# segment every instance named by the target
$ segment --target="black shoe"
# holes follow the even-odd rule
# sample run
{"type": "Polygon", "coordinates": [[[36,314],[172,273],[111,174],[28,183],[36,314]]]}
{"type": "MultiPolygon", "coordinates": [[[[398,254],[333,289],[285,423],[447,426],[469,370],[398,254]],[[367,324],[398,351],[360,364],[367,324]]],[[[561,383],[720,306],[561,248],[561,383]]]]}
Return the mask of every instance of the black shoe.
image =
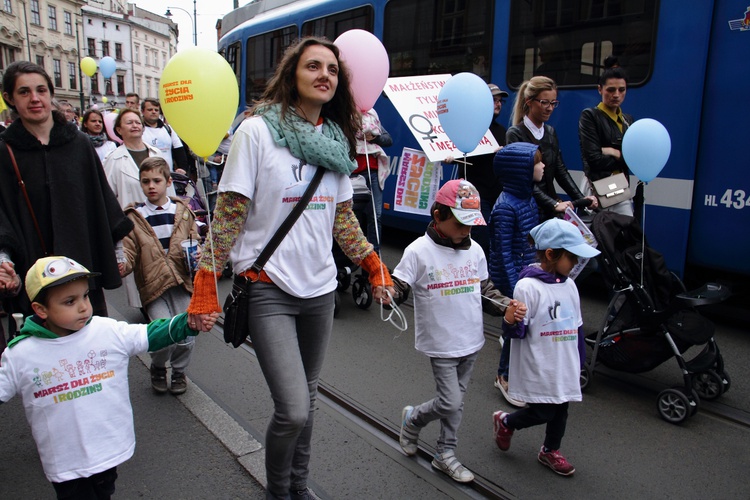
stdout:
{"type": "Polygon", "coordinates": [[[187,388],[187,382],[184,373],[180,372],[175,372],[173,369],[171,380],[171,384],[169,390],[170,393],[174,395],[179,395],[185,393],[187,388]]]}
{"type": "Polygon", "coordinates": [[[156,367],[152,364],[150,368],[151,378],[151,384],[154,391],[158,393],[166,393],[168,390],[166,375],[167,371],[166,368],[162,368],[156,367]]]}

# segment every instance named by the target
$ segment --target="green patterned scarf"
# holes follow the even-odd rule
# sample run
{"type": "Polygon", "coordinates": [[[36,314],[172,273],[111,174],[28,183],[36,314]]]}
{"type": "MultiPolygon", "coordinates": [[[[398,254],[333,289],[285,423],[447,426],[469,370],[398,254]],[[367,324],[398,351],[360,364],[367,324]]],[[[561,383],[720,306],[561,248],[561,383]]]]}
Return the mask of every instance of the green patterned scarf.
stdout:
{"type": "Polygon", "coordinates": [[[294,112],[287,113],[285,119],[281,120],[281,104],[271,104],[262,108],[259,112],[271,132],[275,143],[282,147],[287,147],[293,156],[303,160],[309,164],[320,166],[329,170],[349,175],[356,167],[356,163],[350,158],[348,142],[340,127],[329,119],[324,119],[324,126],[321,133],[317,132],[314,125],[300,117],[294,112]]]}

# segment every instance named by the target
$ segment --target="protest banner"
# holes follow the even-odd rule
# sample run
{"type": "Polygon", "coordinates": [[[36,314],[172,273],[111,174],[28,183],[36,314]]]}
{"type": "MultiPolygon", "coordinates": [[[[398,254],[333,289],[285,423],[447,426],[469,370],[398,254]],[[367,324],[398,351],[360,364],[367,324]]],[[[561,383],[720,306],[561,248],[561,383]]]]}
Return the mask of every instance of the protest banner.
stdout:
{"type": "MultiPolygon", "coordinates": [[[[388,78],[384,91],[400,115],[431,162],[443,161],[449,156],[456,158],[463,157],[463,153],[457,149],[454,143],[450,140],[440,124],[437,111],[438,96],[441,89],[447,80],[451,78],[449,74],[388,78]]],[[[477,147],[465,156],[493,153],[500,147],[488,129],[477,147]]]]}
{"type": "Polygon", "coordinates": [[[439,188],[442,167],[440,163],[431,162],[424,152],[409,148],[404,148],[400,160],[394,193],[394,210],[404,212],[429,216],[431,207],[434,202],[436,194],[439,188]]]}

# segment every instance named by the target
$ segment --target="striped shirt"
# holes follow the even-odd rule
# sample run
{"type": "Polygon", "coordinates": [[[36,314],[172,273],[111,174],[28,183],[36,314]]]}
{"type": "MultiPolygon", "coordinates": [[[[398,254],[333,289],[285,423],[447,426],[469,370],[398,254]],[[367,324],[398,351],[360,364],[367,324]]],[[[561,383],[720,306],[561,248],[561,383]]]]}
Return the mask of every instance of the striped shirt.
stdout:
{"type": "Polygon", "coordinates": [[[137,206],[136,209],[144,218],[149,223],[160,242],[165,253],[168,252],[170,241],[174,226],[176,209],[176,204],[170,200],[162,206],[157,206],[147,201],[142,205],[137,206]]]}

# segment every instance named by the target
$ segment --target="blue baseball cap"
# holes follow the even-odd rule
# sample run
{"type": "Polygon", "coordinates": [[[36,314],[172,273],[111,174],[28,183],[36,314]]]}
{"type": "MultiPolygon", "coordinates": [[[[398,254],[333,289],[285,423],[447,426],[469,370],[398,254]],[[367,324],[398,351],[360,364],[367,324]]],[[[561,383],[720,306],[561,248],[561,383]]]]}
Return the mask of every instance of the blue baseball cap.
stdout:
{"type": "Polygon", "coordinates": [[[569,222],[558,218],[553,218],[531,229],[530,234],[534,241],[536,250],[556,249],[562,248],[580,257],[589,258],[596,257],[601,252],[587,244],[581,233],[576,226],[569,222]]]}

